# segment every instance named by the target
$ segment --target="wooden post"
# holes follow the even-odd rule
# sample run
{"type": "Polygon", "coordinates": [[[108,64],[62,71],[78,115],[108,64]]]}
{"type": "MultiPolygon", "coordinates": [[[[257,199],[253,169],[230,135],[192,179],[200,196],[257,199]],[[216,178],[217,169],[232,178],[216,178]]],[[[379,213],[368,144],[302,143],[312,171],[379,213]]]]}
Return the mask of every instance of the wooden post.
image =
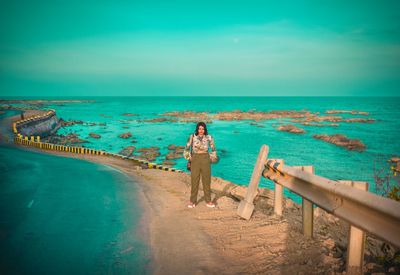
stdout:
{"type": "MultiPolygon", "coordinates": [[[[356,227],[351,225],[349,231],[348,237],[347,260],[347,274],[362,274],[362,270],[364,257],[365,236],[365,232],[360,229],[356,227]]],[[[368,191],[368,183],[359,181],[344,181],[340,180],[339,182],[353,187],[361,190],[368,191]]]]}
{"type": "Polygon", "coordinates": [[[265,162],[267,158],[269,148],[266,144],[262,145],[257,158],[249,184],[247,188],[246,196],[240,203],[237,212],[239,216],[247,220],[249,220],[253,212],[254,208],[253,200],[255,196],[257,191],[260,178],[263,171],[265,167],[265,162]]]}

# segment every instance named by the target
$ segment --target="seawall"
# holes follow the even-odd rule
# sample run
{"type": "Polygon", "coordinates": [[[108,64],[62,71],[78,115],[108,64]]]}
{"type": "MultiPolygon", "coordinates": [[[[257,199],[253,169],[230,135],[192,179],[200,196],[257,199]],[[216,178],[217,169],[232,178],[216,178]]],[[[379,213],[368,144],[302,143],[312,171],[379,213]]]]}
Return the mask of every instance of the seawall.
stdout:
{"type": "Polygon", "coordinates": [[[59,129],[61,125],[59,120],[54,110],[49,110],[37,115],[28,117],[28,118],[17,121],[14,125],[14,133],[18,133],[24,136],[37,136],[44,137],[55,133],[59,129]]]}

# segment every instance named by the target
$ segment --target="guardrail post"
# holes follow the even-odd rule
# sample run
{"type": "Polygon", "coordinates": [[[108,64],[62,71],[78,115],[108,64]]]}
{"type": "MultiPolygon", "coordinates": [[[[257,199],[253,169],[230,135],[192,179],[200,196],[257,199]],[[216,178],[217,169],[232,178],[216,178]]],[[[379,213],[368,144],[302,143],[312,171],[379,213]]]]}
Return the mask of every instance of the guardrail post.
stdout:
{"type": "MultiPolygon", "coordinates": [[[[349,231],[348,237],[347,260],[347,274],[362,274],[362,269],[364,257],[365,236],[365,232],[360,229],[356,227],[351,225],[349,231]]],[[[368,191],[368,183],[359,181],[343,181],[341,180],[337,182],[346,184],[351,186],[357,189],[368,191]]]]}
{"type": "Polygon", "coordinates": [[[283,210],[283,186],[277,183],[274,183],[274,213],[279,216],[282,216],[283,210]]]}
{"type": "MultiPolygon", "coordinates": [[[[304,198],[302,198],[302,213],[303,233],[304,235],[311,238],[313,237],[313,203],[310,201],[304,198]]],[[[314,167],[312,166],[302,166],[302,170],[306,172],[308,172],[314,174],[314,167]]]]}
{"type": "Polygon", "coordinates": [[[238,215],[243,218],[249,220],[253,212],[254,208],[253,200],[256,194],[260,178],[262,173],[264,169],[265,161],[266,163],[269,147],[265,145],[262,145],[257,158],[249,184],[247,188],[246,196],[240,203],[237,212],[238,215]]]}
{"type": "MultiPolygon", "coordinates": [[[[313,203],[303,197],[302,198],[302,220],[303,234],[308,237],[312,238],[313,236],[313,217],[314,219],[313,210],[313,203]]],[[[312,166],[293,166],[293,168],[299,169],[299,170],[313,174],[315,174],[314,167],[312,166]]]]}
{"type": "MultiPolygon", "coordinates": [[[[283,186],[279,184],[274,180],[272,179],[274,182],[274,213],[279,216],[282,216],[283,212],[283,186]]],[[[269,161],[273,161],[273,163],[269,165],[276,168],[272,168],[275,169],[284,165],[284,163],[283,159],[276,159],[272,160],[268,160],[269,163],[269,161]]]]}

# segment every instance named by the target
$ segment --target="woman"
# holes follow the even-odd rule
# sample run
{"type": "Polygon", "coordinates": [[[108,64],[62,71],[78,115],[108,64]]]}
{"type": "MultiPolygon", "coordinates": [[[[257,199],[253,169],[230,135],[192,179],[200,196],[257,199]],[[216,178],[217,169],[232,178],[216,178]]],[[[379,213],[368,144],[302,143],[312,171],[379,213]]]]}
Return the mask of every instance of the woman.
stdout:
{"type": "Polygon", "coordinates": [[[211,162],[216,162],[217,158],[214,140],[208,133],[206,125],[203,121],[196,124],[196,131],[188,138],[184,153],[184,158],[189,161],[191,161],[191,196],[188,205],[189,208],[193,208],[196,206],[200,176],[201,176],[203,186],[204,196],[207,207],[215,207],[215,204],[211,200],[211,191],[210,187],[211,181],[211,162]],[[207,153],[210,146],[211,152],[207,153]]]}

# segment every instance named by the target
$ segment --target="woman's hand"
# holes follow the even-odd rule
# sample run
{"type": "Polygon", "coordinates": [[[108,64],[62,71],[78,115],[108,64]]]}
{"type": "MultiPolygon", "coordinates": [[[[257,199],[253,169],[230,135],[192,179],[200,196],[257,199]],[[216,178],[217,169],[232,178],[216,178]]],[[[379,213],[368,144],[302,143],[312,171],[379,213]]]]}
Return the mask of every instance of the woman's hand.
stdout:
{"type": "Polygon", "coordinates": [[[209,153],[209,156],[212,163],[215,163],[219,161],[219,159],[216,153],[216,151],[212,151],[214,152],[209,153]]]}

